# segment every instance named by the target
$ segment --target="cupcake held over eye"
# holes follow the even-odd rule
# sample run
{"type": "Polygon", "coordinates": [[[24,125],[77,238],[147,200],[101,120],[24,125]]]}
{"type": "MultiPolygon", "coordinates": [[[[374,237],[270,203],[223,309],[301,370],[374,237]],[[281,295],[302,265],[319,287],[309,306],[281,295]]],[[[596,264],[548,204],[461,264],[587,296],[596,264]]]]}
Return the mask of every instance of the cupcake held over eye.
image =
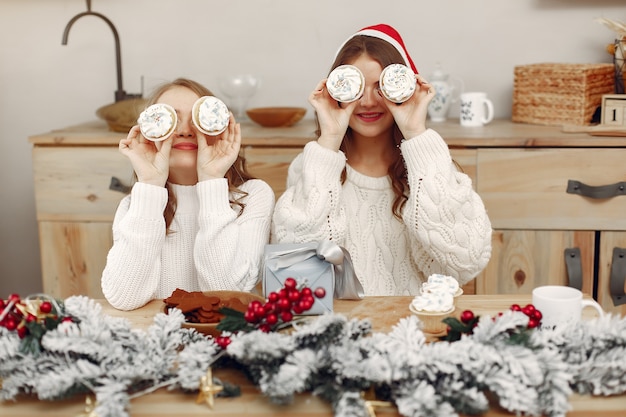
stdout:
{"type": "Polygon", "coordinates": [[[203,133],[208,135],[215,136],[225,131],[228,125],[230,117],[230,113],[226,105],[219,99],[213,96],[203,96],[196,101],[192,109],[192,120],[197,129],[203,133]]]}
{"type": "Polygon", "coordinates": [[[175,131],[177,123],[177,116],[175,110],[170,105],[162,103],[158,103],[150,106],[141,113],[137,121],[139,125],[142,135],[147,139],[153,141],[162,141],[166,139],[175,131]]]}
{"type": "Polygon", "coordinates": [[[326,82],[326,87],[331,97],[337,101],[347,103],[352,102],[360,98],[363,93],[365,85],[365,80],[361,71],[356,67],[352,65],[341,65],[334,69],[329,75],[326,82]]]}
{"type": "Polygon", "coordinates": [[[394,103],[400,104],[408,100],[414,93],[416,89],[416,80],[414,72],[407,66],[400,64],[392,64],[385,67],[380,76],[379,83],[381,93],[386,99],[394,103]]]}

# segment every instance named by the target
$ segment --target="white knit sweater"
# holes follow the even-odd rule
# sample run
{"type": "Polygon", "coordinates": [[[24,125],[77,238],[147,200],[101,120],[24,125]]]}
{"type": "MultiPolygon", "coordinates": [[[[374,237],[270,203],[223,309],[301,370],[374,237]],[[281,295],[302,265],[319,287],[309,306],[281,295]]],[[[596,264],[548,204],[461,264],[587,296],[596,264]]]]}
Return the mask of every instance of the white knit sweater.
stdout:
{"type": "Polygon", "coordinates": [[[473,191],[470,178],[456,169],[446,144],[437,132],[429,129],[419,136],[403,142],[401,151],[407,167],[410,191],[400,221],[391,213],[394,196],[389,176],[374,178],[359,173],[347,165],[344,154],[324,148],[315,141],[308,143],[289,167],[287,190],[276,203],[273,219],[271,241],[276,242],[303,242],[329,239],[346,248],[350,252],[356,273],[362,284],[366,295],[415,295],[429,274],[438,273],[454,276],[462,286],[475,277],[488,263],[491,253],[491,225],[481,198],[473,191]],[[342,185],[339,177],[345,166],[348,178],[342,185]]]}
{"type": "Polygon", "coordinates": [[[258,283],[260,262],[264,247],[269,239],[271,217],[275,199],[272,189],[262,180],[250,180],[238,187],[249,194],[241,201],[246,205],[241,215],[237,216],[239,209],[229,204],[229,193],[226,179],[215,179],[201,182],[193,186],[171,185],[177,197],[177,208],[171,227],[172,232],[166,236],[163,213],[167,200],[167,188],[140,183],[134,185],[130,195],[122,199],[116,212],[113,224],[113,245],[109,252],[101,283],[103,292],[110,304],[119,309],[128,310],[140,307],[151,300],[168,297],[177,287],[190,291],[225,290],[249,291],[258,283]]]}

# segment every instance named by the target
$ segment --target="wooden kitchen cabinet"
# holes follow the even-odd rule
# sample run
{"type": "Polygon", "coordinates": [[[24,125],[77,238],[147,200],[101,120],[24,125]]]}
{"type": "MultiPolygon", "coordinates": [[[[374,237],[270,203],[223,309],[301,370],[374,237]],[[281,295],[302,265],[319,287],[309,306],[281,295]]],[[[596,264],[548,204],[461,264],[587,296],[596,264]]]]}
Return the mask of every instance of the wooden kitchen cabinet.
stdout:
{"type": "MultiPolygon", "coordinates": [[[[607,311],[626,313],[624,296],[616,296],[617,306],[610,291],[623,294],[626,265],[626,194],[620,194],[619,184],[626,181],[626,138],[589,136],[583,133],[563,133],[556,127],[518,124],[503,120],[497,120],[483,127],[469,128],[460,126],[457,119],[429,125],[442,135],[450,147],[453,158],[472,179],[487,208],[494,229],[492,258],[485,270],[465,289],[467,293],[490,294],[527,294],[536,286],[546,284],[573,285],[596,297],[607,311]],[[570,179],[591,186],[614,185],[617,196],[610,198],[591,198],[566,191],[570,179]]],[[[112,239],[111,225],[118,202],[125,194],[124,186],[132,184],[132,171],[127,159],[118,152],[117,145],[124,134],[107,131],[105,123],[95,122],[30,137],[33,148],[33,164],[44,291],[59,297],[80,294],[101,298],[100,277],[112,239]],[[110,190],[112,178],[117,185],[120,190],[110,190]]],[[[278,198],[285,189],[288,165],[308,141],[315,139],[313,121],[305,119],[291,128],[264,128],[247,122],[242,125],[242,152],[252,173],[268,182],[278,198]]]]}
{"type": "Polygon", "coordinates": [[[517,124],[501,120],[480,128],[463,128],[454,124],[444,124],[438,129],[451,147],[476,150],[476,165],[475,188],[481,196],[489,214],[494,231],[492,241],[492,257],[487,267],[475,280],[476,294],[501,294],[530,293],[534,287],[547,284],[570,285],[594,296],[606,311],[625,313],[626,305],[623,295],[626,266],[614,267],[626,262],[620,260],[626,258],[626,180],[626,137],[596,137],[585,134],[562,133],[558,127],[517,124]],[[612,197],[594,198],[577,193],[587,185],[597,193],[600,186],[611,189],[612,197]]]}

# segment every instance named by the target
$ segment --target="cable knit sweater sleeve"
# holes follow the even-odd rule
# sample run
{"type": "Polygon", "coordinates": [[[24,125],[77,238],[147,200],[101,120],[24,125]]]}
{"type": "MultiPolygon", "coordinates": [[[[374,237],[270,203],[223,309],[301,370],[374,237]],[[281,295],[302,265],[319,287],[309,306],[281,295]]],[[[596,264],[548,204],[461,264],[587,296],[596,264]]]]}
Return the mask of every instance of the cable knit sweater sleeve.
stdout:
{"type": "Polygon", "coordinates": [[[267,183],[260,180],[249,180],[239,188],[248,194],[243,200],[245,207],[240,217],[231,207],[228,200],[228,186],[225,180],[202,181],[198,184],[199,210],[199,229],[194,247],[194,261],[199,275],[200,285],[206,290],[232,290],[251,291],[258,281],[261,258],[265,245],[269,240],[271,218],[274,205],[274,193],[267,183]]]}
{"type": "Polygon", "coordinates": [[[342,172],[346,164],[345,155],[340,151],[336,152],[319,145],[315,140],[306,144],[302,153],[297,156],[289,167],[287,188],[276,204],[273,217],[272,228],[272,242],[291,242],[298,243],[328,239],[343,245],[345,239],[346,227],[345,214],[340,205],[342,186],[340,180],[342,172]]]}
{"type": "Polygon", "coordinates": [[[491,253],[491,224],[480,196],[473,190],[470,177],[457,170],[452,160],[447,145],[437,132],[429,129],[419,136],[403,142],[401,146],[402,153],[407,166],[410,190],[409,197],[403,211],[403,219],[410,232],[412,241],[411,248],[413,256],[420,269],[427,276],[433,273],[438,273],[454,276],[462,286],[475,277],[488,263],[491,253]]]}
{"type": "Polygon", "coordinates": [[[130,195],[125,197],[119,204],[114,218],[112,231],[114,244],[108,253],[107,262],[102,275],[101,284],[104,296],[115,308],[126,310],[135,309],[145,304],[153,298],[159,284],[161,273],[161,264],[159,260],[166,236],[163,212],[168,198],[166,188],[142,183],[135,183],[130,195]]]}

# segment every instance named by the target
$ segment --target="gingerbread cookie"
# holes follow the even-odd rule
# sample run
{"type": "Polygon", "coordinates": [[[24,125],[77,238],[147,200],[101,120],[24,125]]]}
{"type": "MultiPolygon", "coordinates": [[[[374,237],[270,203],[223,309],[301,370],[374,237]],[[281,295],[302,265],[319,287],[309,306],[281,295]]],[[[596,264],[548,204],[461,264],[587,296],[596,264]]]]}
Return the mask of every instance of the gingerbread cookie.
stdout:
{"type": "Polygon", "coordinates": [[[167,309],[174,308],[180,309],[183,313],[187,322],[196,323],[218,323],[225,316],[219,310],[226,307],[242,312],[246,312],[247,306],[237,298],[226,299],[222,299],[216,296],[207,295],[198,291],[189,292],[181,289],[176,289],[171,295],[163,300],[166,305],[167,309]]]}

